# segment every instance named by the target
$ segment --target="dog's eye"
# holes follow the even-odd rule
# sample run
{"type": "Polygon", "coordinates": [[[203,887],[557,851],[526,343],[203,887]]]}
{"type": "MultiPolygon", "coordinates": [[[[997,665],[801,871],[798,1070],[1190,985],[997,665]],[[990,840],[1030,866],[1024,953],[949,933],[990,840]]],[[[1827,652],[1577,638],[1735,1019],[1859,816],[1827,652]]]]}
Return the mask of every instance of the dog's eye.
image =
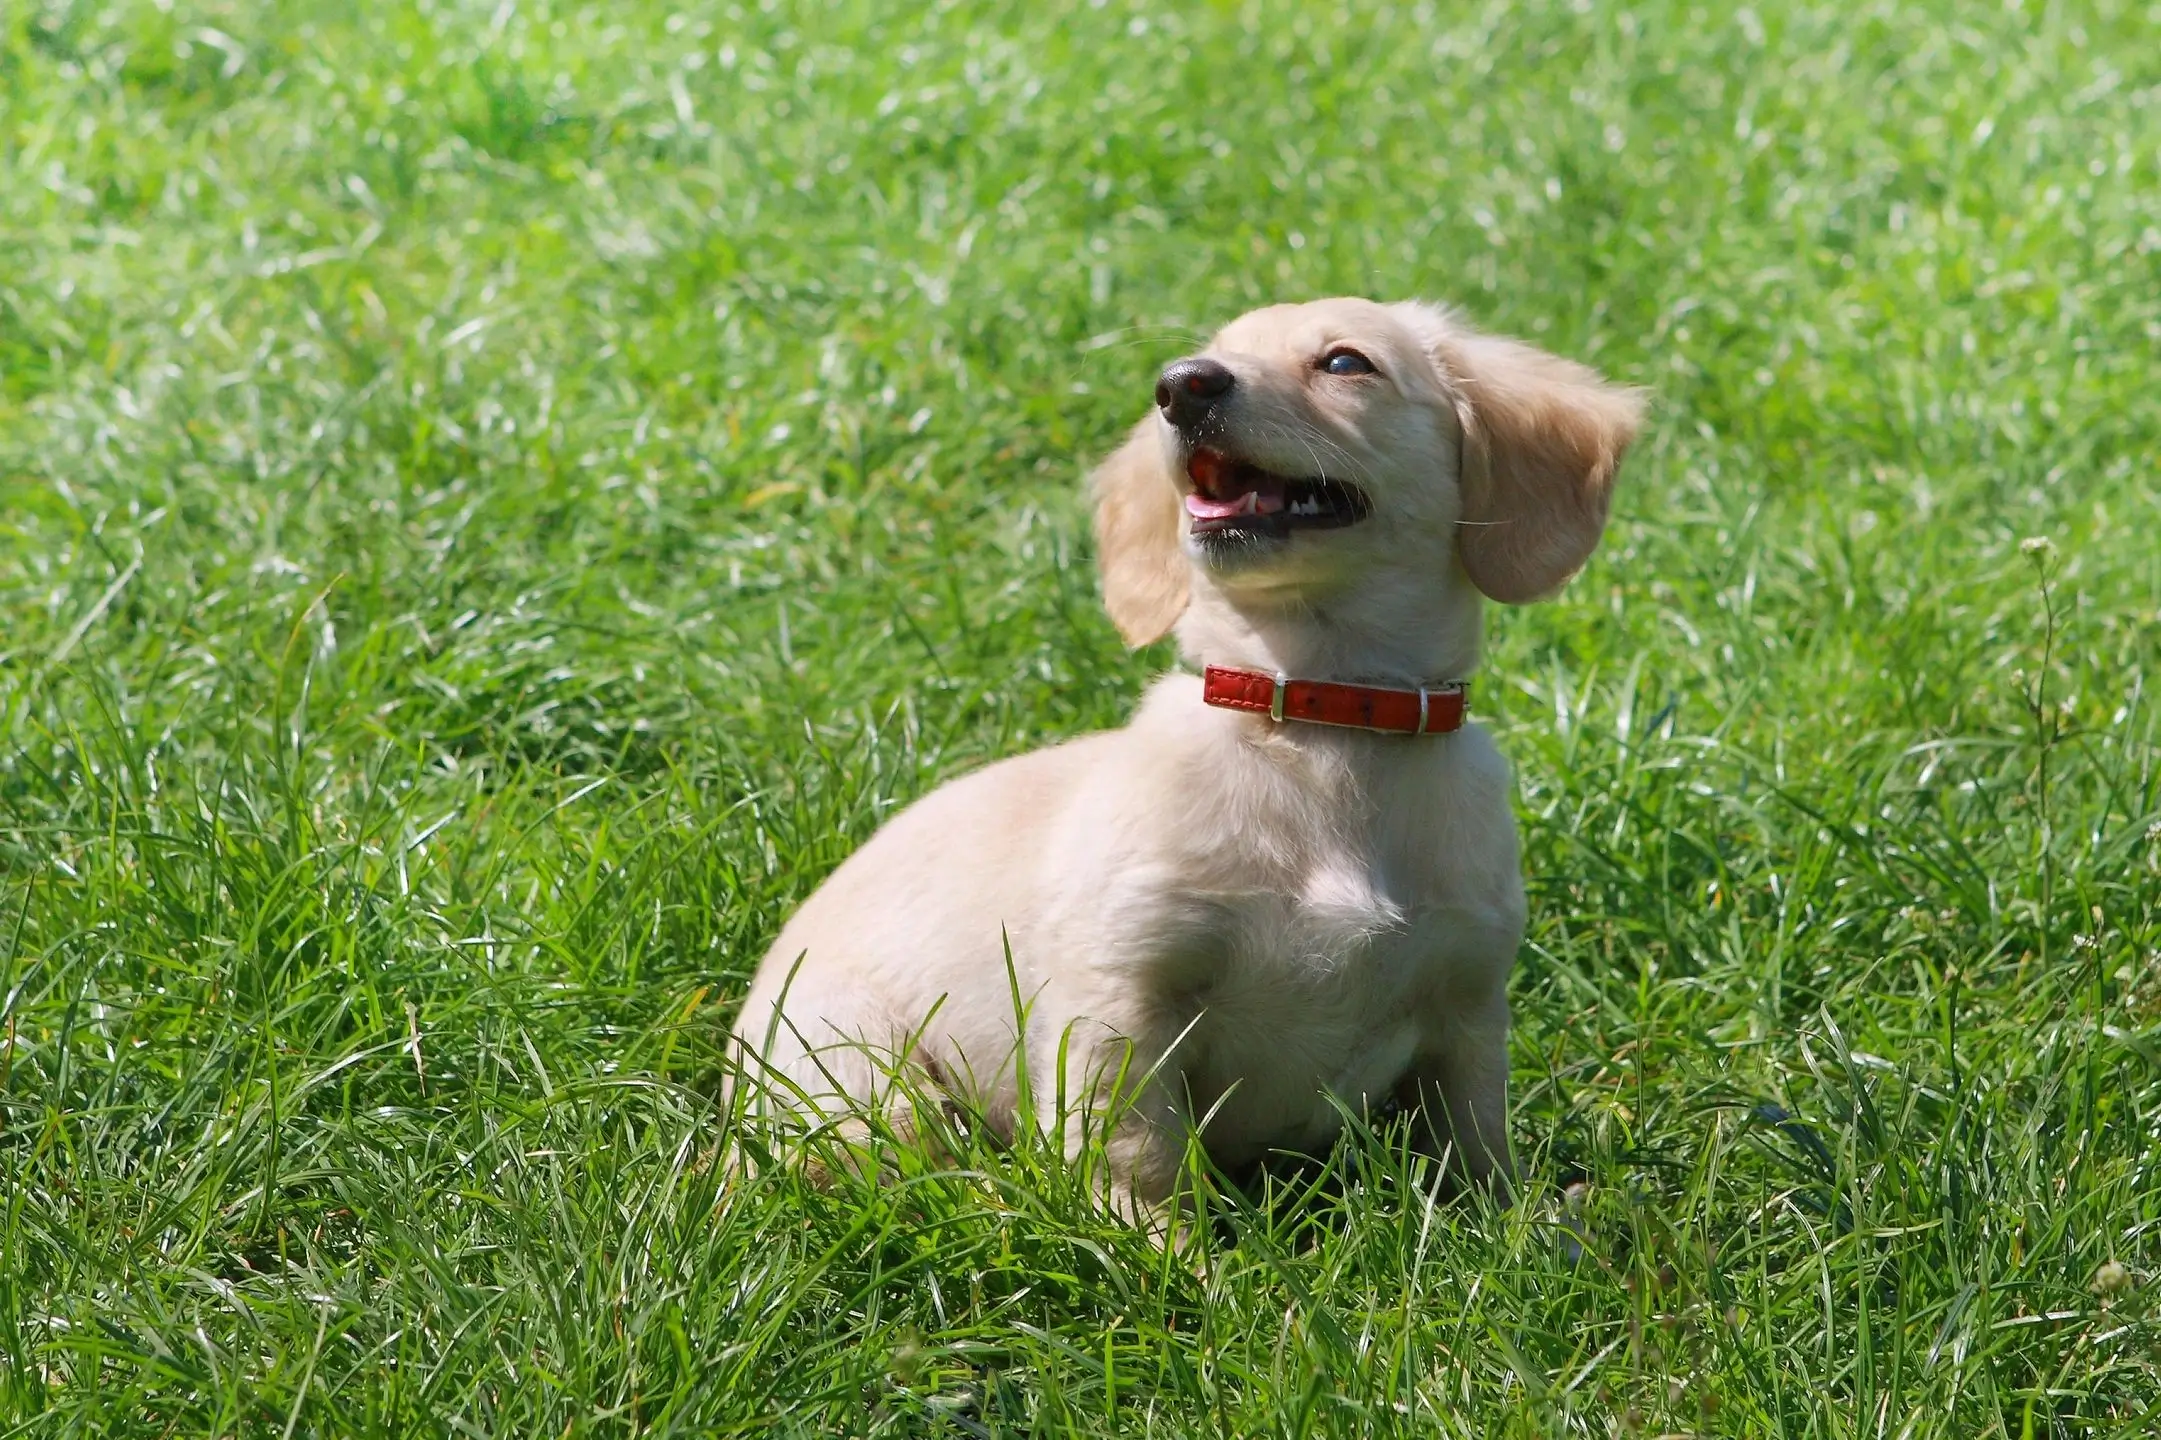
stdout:
{"type": "Polygon", "coordinates": [[[1329,352],[1319,367],[1331,375],[1359,375],[1376,373],[1376,367],[1361,353],[1353,349],[1339,347],[1329,352]]]}

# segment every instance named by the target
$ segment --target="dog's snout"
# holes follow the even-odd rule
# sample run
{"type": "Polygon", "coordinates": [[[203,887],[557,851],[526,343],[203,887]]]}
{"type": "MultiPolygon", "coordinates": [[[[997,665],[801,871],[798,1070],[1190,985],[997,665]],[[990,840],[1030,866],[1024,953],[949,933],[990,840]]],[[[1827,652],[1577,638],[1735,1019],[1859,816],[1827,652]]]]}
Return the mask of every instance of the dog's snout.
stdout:
{"type": "Polygon", "coordinates": [[[1161,373],[1155,391],[1155,402],[1172,424],[1183,426],[1195,423],[1235,387],[1235,377],[1231,369],[1205,356],[1175,361],[1161,373]]]}

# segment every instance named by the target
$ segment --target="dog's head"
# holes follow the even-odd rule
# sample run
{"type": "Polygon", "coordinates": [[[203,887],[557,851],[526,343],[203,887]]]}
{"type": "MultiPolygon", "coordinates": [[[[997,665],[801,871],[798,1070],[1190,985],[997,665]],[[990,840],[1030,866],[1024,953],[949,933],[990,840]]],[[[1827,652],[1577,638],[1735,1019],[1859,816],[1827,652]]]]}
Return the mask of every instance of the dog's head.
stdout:
{"type": "Polygon", "coordinates": [[[1614,473],[1642,418],[1641,400],[1585,368],[1514,341],[1476,334],[1436,307],[1339,299],[1260,309],[1231,322],[1202,353],[1171,363],[1156,380],[1153,411],[1095,474],[1096,526],[1107,609],[1129,642],[1142,645],[1161,636],[1183,614],[1199,585],[1242,606],[1287,599],[1302,608],[1337,603],[1384,584],[1400,596],[1409,576],[1428,575],[1438,597],[1461,576],[1492,599],[1518,603],[1555,591],[1585,562],[1603,530],[1614,473]]]}

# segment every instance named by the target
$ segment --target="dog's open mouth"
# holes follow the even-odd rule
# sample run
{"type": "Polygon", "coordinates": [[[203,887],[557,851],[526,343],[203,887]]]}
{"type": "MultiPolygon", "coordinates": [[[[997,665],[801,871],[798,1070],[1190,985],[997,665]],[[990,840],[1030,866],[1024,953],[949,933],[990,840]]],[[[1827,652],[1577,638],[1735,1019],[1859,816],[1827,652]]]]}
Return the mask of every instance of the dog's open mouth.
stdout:
{"type": "Polygon", "coordinates": [[[1371,510],[1365,494],[1354,485],[1326,478],[1295,478],[1278,475],[1205,446],[1195,451],[1186,468],[1194,490],[1184,500],[1194,535],[1243,529],[1282,536],[1295,529],[1341,528],[1363,520],[1371,510]]]}

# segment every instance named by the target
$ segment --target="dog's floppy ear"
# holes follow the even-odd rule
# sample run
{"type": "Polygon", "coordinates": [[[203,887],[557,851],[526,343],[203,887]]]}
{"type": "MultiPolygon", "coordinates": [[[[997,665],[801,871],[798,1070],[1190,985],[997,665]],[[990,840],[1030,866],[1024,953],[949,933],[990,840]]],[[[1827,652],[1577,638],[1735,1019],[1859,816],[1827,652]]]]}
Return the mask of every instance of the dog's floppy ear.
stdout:
{"type": "Polygon", "coordinates": [[[1137,425],[1124,444],[1097,467],[1090,480],[1095,504],[1095,529],[1105,604],[1111,618],[1129,645],[1139,647],[1162,637],[1185,610],[1189,596],[1189,567],[1181,545],[1182,514],[1179,490],[1166,474],[1161,442],[1152,417],[1137,425]]]}
{"type": "Polygon", "coordinates": [[[1428,311],[1427,335],[1456,403],[1462,430],[1460,560],[1478,589],[1499,602],[1522,603],[1553,593],[1586,562],[1604,530],[1616,469],[1643,421],[1644,402],[1639,392],[1610,384],[1588,368],[1516,341],[1466,331],[1441,314],[1428,311]]]}

